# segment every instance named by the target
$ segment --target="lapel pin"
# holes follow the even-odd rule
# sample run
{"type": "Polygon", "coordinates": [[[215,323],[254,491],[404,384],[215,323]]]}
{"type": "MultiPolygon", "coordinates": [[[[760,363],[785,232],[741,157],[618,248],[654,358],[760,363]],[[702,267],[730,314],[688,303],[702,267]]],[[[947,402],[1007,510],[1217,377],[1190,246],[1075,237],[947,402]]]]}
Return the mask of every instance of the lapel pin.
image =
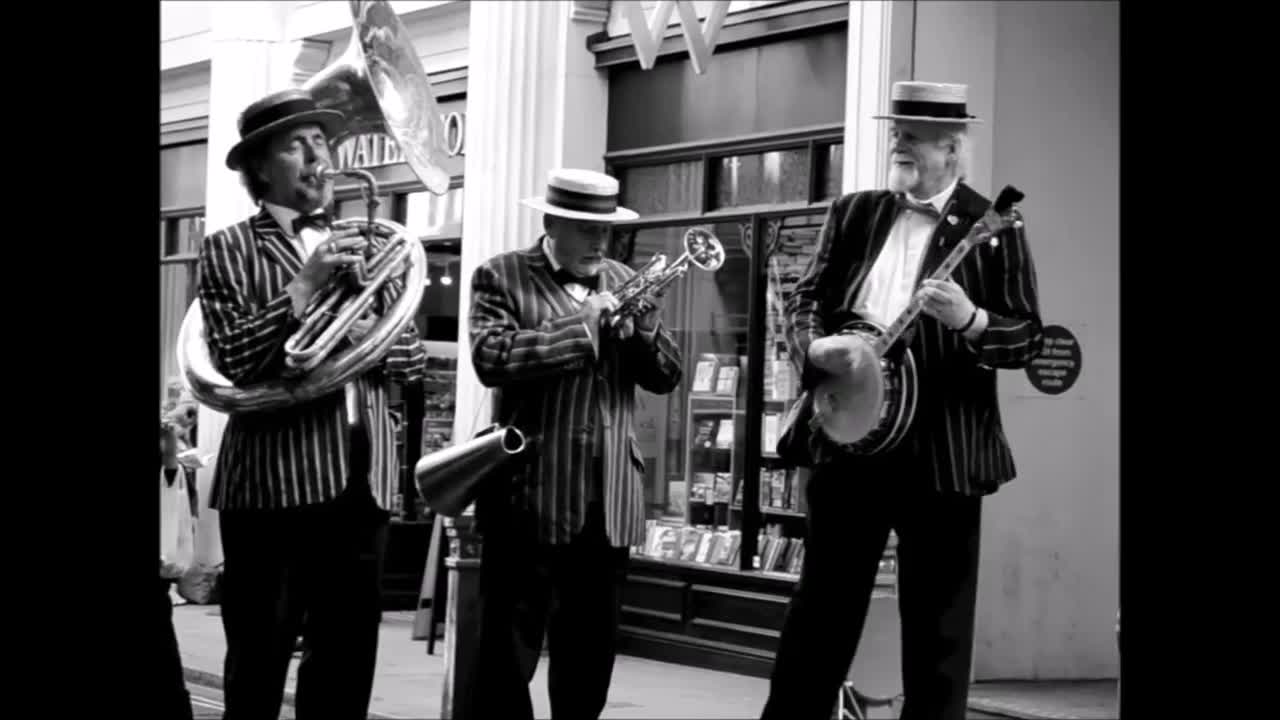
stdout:
{"type": "Polygon", "coordinates": [[[990,241],[990,245],[993,249],[998,248],[999,244],[999,237],[993,237],[990,241]]]}
{"type": "Polygon", "coordinates": [[[947,217],[947,222],[952,225],[956,225],[958,222],[958,217],[953,214],[949,214],[947,217]]]}

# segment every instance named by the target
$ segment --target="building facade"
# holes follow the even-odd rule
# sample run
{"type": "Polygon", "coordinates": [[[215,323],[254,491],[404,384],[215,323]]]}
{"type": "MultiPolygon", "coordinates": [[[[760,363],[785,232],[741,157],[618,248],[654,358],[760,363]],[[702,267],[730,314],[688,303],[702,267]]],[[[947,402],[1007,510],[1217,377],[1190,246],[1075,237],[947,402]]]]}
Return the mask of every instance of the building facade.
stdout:
{"type": "MultiPolygon", "coordinates": [[[[1006,183],[1022,189],[1046,324],[1062,328],[1070,377],[1004,371],[1000,378],[1001,405],[1020,478],[985,503],[975,678],[1113,678],[1119,670],[1113,632],[1118,590],[1118,7],[1109,2],[732,2],[703,73],[695,72],[676,12],[656,45],[657,60],[648,70],[640,64],[625,2],[393,2],[431,79],[449,135],[452,189],[442,197],[426,192],[385,136],[356,137],[337,151],[340,164],[374,171],[384,194],[379,212],[404,224],[429,250],[431,280],[418,321],[429,343],[434,380],[401,393],[405,478],[417,457],[488,422],[488,399],[464,352],[469,274],[488,256],[534,242],[541,220],[517,200],[541,192],[550,167],[573,166],[609,171],[622,182],[623,202],[641,217],[616,229],[611,252],[637,268],[657,252],[678,257],[688,228],[709,228],[726,247],[726,263],[715,274],[693,269],[667,295],[664,318],[684,350],[686,382],[671,396],[640,395],[636,438],[645,459],[651,534],[635,555],[624,607],[624,648],[635,654],[756,674],[767,670],[804,536],[803,479],[780,469],[767,450],[797,382],[782,356],[781,301],[808,261],[827,206],[840,193],[881,185],[888,139],[883,124],[868,118],[884,107],[891,82],[909,78],[969,84],[971,111],[987,120],[976,128],[972,186],[989,197],[1006,183]]],[[[173,373],[172,340],[194,292],[194,257],[200,236],[253,211],[236,177],[221,165],[240,109],[264,93],[303,82],[343,54],[351,32],[345,2],[201,3],[162,3],[161,216],[162,339],[166,377],[173,373]]],[[[868,630],[892,645],[894,557],[886,550],[883,595],[868,630]]],[[[199,441],[216,449],[220,418],[202,409],[199,441]]],[[[201,513],[202,552],[216,562],[216,521],[201,513]]],[[[338,213],[361,214],[357,187],[342,187],[338,213]]],[[[694,2],[697,15],[706,19],[714,3],[694,2]]]]}

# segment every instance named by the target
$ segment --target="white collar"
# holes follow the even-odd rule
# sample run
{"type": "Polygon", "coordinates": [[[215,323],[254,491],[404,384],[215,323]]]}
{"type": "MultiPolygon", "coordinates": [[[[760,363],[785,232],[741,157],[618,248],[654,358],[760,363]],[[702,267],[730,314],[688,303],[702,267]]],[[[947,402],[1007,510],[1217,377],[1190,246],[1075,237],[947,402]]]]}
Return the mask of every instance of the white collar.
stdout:
{"type": "Polygon", "coordinates": [[[958,184],[959,178],[957,177],[943,190],[934,196],[926,200],[916,198],[907,192],[907,197],[914,202],[931,205],[940,213],[942,212],[958,184]]]}

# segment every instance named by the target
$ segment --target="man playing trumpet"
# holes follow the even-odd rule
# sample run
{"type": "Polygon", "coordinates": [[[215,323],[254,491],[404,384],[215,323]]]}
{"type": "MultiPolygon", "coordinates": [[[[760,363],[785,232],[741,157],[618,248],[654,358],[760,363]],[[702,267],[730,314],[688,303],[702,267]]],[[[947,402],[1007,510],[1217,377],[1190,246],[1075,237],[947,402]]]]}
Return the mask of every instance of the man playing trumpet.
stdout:
{"type": "Polygon", "coordinates": [[[481,575],[482,613],[477,675],[467,717],[533,719],[530,685],[546,633],[550,648],[549,693],[552,718],[597,719],[605,705],[615,657],[620,595],[630,547],[644,540],[643,460],[632,429],[636,385],[656,394],[670,394],[682,377],[682,356],[661,321],[657,302],[616,324],[607,320],[619,305],[611,291],[636,273],[605,255],[612,222],[636,217],[634,212],[617,206],[618,182],[608,175],[584,170],[553,170],[546,195],[523,203],[544,213],[545,235],[526,249],[499,254],[477,268],[472,279],[471,335],[473,365],[482,384],[497,388],[494,420],[518,427],[529,439],[529,465],[510,482],[483,486],[476,503],[478,528],[485,538],[481,575]]]}
{"type": "MultiPolygon", "coordinates": [[[[408,326],[379,367],[354,380],[365,402],[355,409],[368,432],[369,444],[350,442],[344,391],[284,410],[231,414],[225,427],[211,491],[211,506],[218,510],[225,561],[221,610],[226,639],[225,682],[226,719],[278,717],[287,670],[298,633],[305,632],[307,646],[298,670],[297,705],[299,717],[365,718],[371,694],[380,618],[381,565],[388,515],[384,508],[397,476],[394,430],[387,403],[387,380],[411,381],[421,376],[425,354],[412,324],[408,326]]],[[[318,109],[312,97],[300,89],[271,94],[248,107],[240,117],[241,140],[228,154],[227,167],[238,172],[260,212],[203,239],[200,251],[198,295],[215,368],[238,386],[276,378],[285,372],[283,344],[298,329],[311,298],[331,281],[334,271],[356,263],[367,242],[355,229],[331,233],[327,225],[333,187],[317,173],[320,165],[331,166],[329,139],[345,120],[339,112],[318,109]]],[[[399,289],[393,283],[382,288],[382,309],[389,307],[399,289]]],[[[375,320],[368,319],[349,332],[352,343],[368,332],[375,320]]]]}

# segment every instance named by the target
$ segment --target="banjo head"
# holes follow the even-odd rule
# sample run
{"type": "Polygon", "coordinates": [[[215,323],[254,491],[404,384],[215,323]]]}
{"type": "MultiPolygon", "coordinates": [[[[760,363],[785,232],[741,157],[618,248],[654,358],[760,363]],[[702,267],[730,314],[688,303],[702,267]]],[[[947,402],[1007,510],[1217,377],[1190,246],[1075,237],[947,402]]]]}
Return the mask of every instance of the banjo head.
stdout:
{"type": "MultiPolygon", "coordinates": [[[[814,422],[829,440],[846,451],[856,454],[867,454],[888,449],[896,444],[914,414],[914,362],[909,350],[905,350],[901,358],[882,357],[860,365],[858,371],[848,376],[829,378],[815,388],[814,401],[815,415],[814,422]]],[[[885,334],[886,328],[872,321],[859,319],[842,327],[838,334],[861,336],[869,345],[885,334]]]]}
{"type": "Polygon", "coordinates": [[[871,345],[882,330],[873,323],[859,321],[842,328],[839,334],[856,336],[864,341],[861,350],[863,356],[857,370],[849,374],[826,379],[816,387],[814,395],[815,419],[829,439],[838,444],[854,443],[870,434],[879,424],[885,389],[883,360],[875,357],[871,345]]]}

